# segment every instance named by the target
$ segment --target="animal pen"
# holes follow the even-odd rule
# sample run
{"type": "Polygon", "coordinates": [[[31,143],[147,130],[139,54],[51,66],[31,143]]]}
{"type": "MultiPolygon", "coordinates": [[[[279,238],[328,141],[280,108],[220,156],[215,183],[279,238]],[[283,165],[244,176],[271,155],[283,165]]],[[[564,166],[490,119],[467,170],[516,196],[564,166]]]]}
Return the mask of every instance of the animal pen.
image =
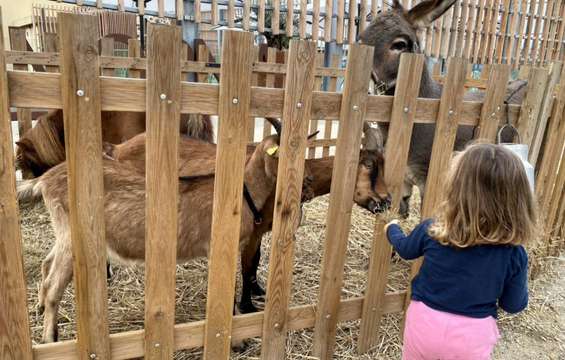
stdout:
{"type": "Polygon", "coordinates": [[[404,312],[409,298],[407,291],[387,292],[387,278],[392,252],[383,232],[384,217],[376,216],[364,296],[342,298],[342,284],[361,135],[364,121],[390,123],[385,155],[385,174],[394,210],[399,206],[413,124],[422,123],[437,124],[422,216],[430,216],[441,195],[441,183],[450,160],[458,124],[478,126],[477,138],[495,140],[498,126],[508,121],[515,124],[532,151],[530,161],[537,166],[536,191],[547,229],[540,246],[544,252],[557,252],[565,235],[565,164],[563,152],[565,144],[565,73],[561,62],[555,62],[548,68],[532,68],[527,76],[531,85],[522,107],[503,103],[511,64],[492,64],[485,84],[485,102],[462,102],[464,88],[477,84],[468,79],[468,61],[459,57],[449,57],[442,99],[417,98],[424,64],[424,55],[403,54],[394,96],[367,95],[373,51],[369,46],[350,44],[346,69],[321,67],[314,43],[304,40],[292,41],[285,64],[256,62],[251,33],[227,31],[223,42],[221,67],[206,62],[183,61],[180,29],[172,25],[149,25],[147,58],[99,56],[98,29],[96,17],[62,14],[58,20],[61,53],[28,53],[4,51],[3,42],[0,47],[0,109],[1,113],[0,229],[0,339],[2,359],[126,359],[144,356],[150,359],[172,358],[175,350],[203,347],[206,359],[229,358],[230,343],[249,338],[262,337],[262,358],[284,358],[287,333],[291,330],[313,328],[313,356],[326,359],[332,358],[338,322],[361,319],[357,345],[360,354],[367,351],[379,339],[379,325],[384,314],[404,312]],[[77,339],[48,344],[31,344],[18,208],[16,197],[10,107],[21,109],[64,109],[65,117],[75,292],[77,308],[77,339]],[[145,330],[109,334],[106,282],[100,114],[101,110],[147,112],[147,121],[145,330]],[[213,216],[208,275],[208,291],[205,320],[180,324],[174,324],[178,186],[177,165],[178,119],[181,113],[219,115],[219,127],[213,216]],[[250,139],[251,118],[280,117],[284,125],[280,146],[278,178],[265,312],[233,316],[245,150],[250,139]],[[323,157],[335,143],[336,148],[317,304],[289,307],[292,279],[295,224],[299,216],[300,192],[307,148],[323,147],[323,157]],[[323,139],[307,144],[308,127],[318,128],[318,121],[339,122],[337,141],[323,139]],[[6,63],[60,66],[60,72],[31,72],[6,69],[6,63]],[[344,77],[343,93],[319,91],[322,77],[344,77]],[[219,84],[186,82],[185,72],[204,74],[219,72],[219,84]],[[129,68],[132,79],[104,76],[112,68],[129,68]],[[284,88],[274,87],[276,77],[284,75],[284,88]],[[146,72],[145,78],[136,78],[141,70],[146,72]]]}

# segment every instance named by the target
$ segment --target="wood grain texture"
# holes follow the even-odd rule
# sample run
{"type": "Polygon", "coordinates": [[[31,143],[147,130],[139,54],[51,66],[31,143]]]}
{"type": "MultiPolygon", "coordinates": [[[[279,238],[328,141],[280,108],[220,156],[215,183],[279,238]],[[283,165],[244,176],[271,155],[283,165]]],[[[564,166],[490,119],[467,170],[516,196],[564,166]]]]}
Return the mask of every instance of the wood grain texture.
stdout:
{"type": "MultiPolygon", "coordinates": [[[[308,158],[315,158],[316,154],[316,145],[313,140],[309,142],[310,146],[308,150],[308,158]]],[[[314,89],[317,90],[322,90],[323,80],[322,76],[316,76],[315,80],[314,89]]],[[[318,121],[319,120],[315,119],[310,121],[310,129],[309,133],[315,133],[318,129],[318,121]]],[[[324,53],[317,53],[317,58],[316,62],[317,66],[323,66],[324,58],[324,53]]]]}
{"type": "Polygon", "coordinates": [[[320,0],[313,0],[313,4],[312,23],[311,29],[312,33],[312,40],[314,41],[318,41],[319,39],[319,34],[320,12],[320,0]]]}
{"type": "Polygon", "coordinates": [[[258,32],[262,33],[263,32],[265,31],[265,0],[259,0],[258,16],[257,25],[258,32]]]}
{"type": "MultiPolygon", "coordinates": [[[[103,56],[113,56],[114,50],[114,39],[112,38],[104,38],[100,39],[100,55],[103,56]]],[[[100,70],[103,76],[114,76],[114,69],[110,69],[104,68],[100,70]]]]}
{"type": "Polygon", "coordinates": [[[325,42],[331,42],[332,38],[331,33],[332,22],[333,12],[334,11],[333,6],[333,0],[326,0],[325,7],[324,28],[324,38],[325,42]]]}
{"type": "MultiPolygon", "coordinates": [[[[13,50],[22,51],[26,51],[28,46],[25,34],[25,28],[15,28],[9,27],[9,32],[10,48],[13,50]]],[[[32,128],[31,109],[19,108],[17,109],[18,129],[18,133],[20,137],[27,131],[32,128]]],[[[28,71],[28,65],[20,64],[13,64],[13,70],[28,71]]],[[[32,174],[27,172],[22,174],[24,178],[28,178],[32,177],[32,174]]],[[[2,55],[3,59],[5,65],[5,53],[2,48],[2,55]]],[[[5,70],[5,67],[1,68],[5,70]]]]}
{"type": "MultiPolygon", "coordinates": [[[[397,212],[403,195],[402,192],[406,169],[417,101],[425,59],[424,55],[405,54],[401,57],[390,126],[389,127],[384,171],[387,187],[392,196],[392,210],[397,212]]],[[[383,230],[384,220],[379,216],[376,220],[368,274],[367,286],[365,292],[365,300],[363,306],[358,344],[358,352],[361,354],[366,352],[375,345],[379,335],[378,331],[381,319],[390,264],[391,247],[383,230]]]]}
{"type": "Polygon", "coordinates": [[[273,35],[276,35],[280,33],[280,1],[276,1],[272,2],[271,23],[271,31],[273,35]]]}
{"type": "Polygon", "coordinates": [[[306,39],[306,34],[307,14],[307,0],[300,0],[300,12],[299,31],[299,35],[300,39],[306,39]]]}
{"type": "Polygon", "coordinates": [[[57,16],[61,45],[61,89],[64,120],[66,157],[68,172],[69,211],[73,256],[73,274],[75,293],[77,304],[77,319],[78,357],[87,360],[92,353],[99,358],[108,358],[110,353],[108,336],[106,270],[106,254],[103,193],[101,110],[98,53],[98,17],[62,13],[57,16]]]}
{"type": "Polygon", "coordinates": [[[287,319],[292,283],[292,273],[294,258],[295,233],[301,217],[300,207],[304,169],[304,160],[315,76],[313,71],[316,64],[316,43],[307,41],[290,41],[282,122],[283,128],[280,143],[280,149],[273,221],[271,250],[263,330],[261,359],[271,359],[284,358],[287,328],[287,319]]]}
{"type": "MultiPolygon", "coordinates": [[[[139,58],[141,55],[140,50],[140,41],[137,39],[128,39],[128,56],[131,57],[139,58]]],[[[128,69],[128,77],[133,78],[140,78],[141,76],[141,72],[140,70],[132,69],[128,69]]]]}
{"type": "Polygon", "coordinates": [[[551,202],[553,185],[557,174],[557,166],[561,154],[561,150],[565,144],[565,70],[563,70],[561,76],[559,87],[559,91],[555,99],[550,121],[547,138],[536,179],[536,193],[538,200],[539,214],[547,214],[550,200],[551,202]]]}
{"type": "MultiPolygon", "coordinates": [[[[460,58],[450,58],[448,62],[448,70],[446,82],[442,91],[442,96],[440,100],[440,108],[436,123],[430,163],[425,188],[425,195],[422,206],[422,218],[428,218],[434,215],[434,210],[439,203],[443,194],[445,175],[448,170],[453,151],[458,125],[458,120],[461,115],[465,76],[467,66],[467,62],[460,58]]],[[[421,265],[422,257],[412,263],[410,281],[417,275],[421,265]]],[[[407,308],[411,297],[410,287],[408,287],[408,291],[405,308],[407,308]]],[[[404,329],[404,320],[401,328],[404,329]]]]}
{"type": "Polygon", "coordinates": [[[234,294],[242,210],[242,193],[248,129],[247,123],[250,117],[251,83],[252,77],[251,68],[253,60],[253,34],[245,32],[226,31],[222,51],[223,64],[221,70],[221,78],[219,98],[219,116],[218,141],[214,190],[212,228],[209,258],[208,287],[204,357],[206,359],[228,359],[230,352],[230,341],[232,326],[234,294]]]}
{"type": "Polygon", "coordinates": [[[502,64],[496,64],[491,66],[490,71],[487,90],[485,96],[480,118],[478,136],[479,139],[485,139],[490,141],[494,141],[496,136],[502,113],[503,113],[504,101],[506,97],[506,90],[510,72],[509,66],[502,64]]]}
{"type": "Polygon", "coordinates": [[[534,136],[538,118],[542,107],[544,93],[548,83],[548,70],[541,68],[532,68],[529,75],[527,89],[527,93],[520,110],[520,116],[516,125],[521,138],[522,143],[527,144],[531,146],[534,136]]]}
{"type": "Polygon", "coordinates": [[[344,39],[344,33],[345,29],[344,26],[345,4],[345,0],[338,0],[337,5],[337,12],[336,33],[336,43],[338,44],[342,44],[344,39]]]}
{"type": "Polygon", "coordinates": [[[563,62],[552,62],[549,67],[548,81],[545,85],[545,89],[540,109],[534,134],[533,135],[529,155],[529,161],[535,168],[537,163],[540,151],[543,141],[545,138],[547,124],[551,113],[556,95],[556,87],[558,86],[563,67],[563,62]]]}
{"type": "MultiPolygon", "coordinates": [[[[59,74],[33,73],[8,71],[9,94],[10,106],[53,109],[62,108],[59,74]]],[[[146,79],[134,79],[102,77],[100,81],[101,91],[101,105],[103,111],[146,111],[145,97],[146,79]]],[[[217,115],[219,111],[219,85],[182,82],[181,86],[182,90],[181,113],[217,115]]],[[[251,116],[258,117],[282,117],[284,90],[275,88],[260,88],[254,87],[251,91],[251,116]]],[[[339,121],[342,94],[315,91],[313,95],[312,118],[339,121]]],[[[367,101],[366,120],[370,121],[389,122],[392,110],[393,96],[379,96],[371,95],[367,101]]],[[[416,113],[415,123],[434,123],[437,117],[440,100],[419,98],[416,113]]],[[[479,122],[482,106],[481,102],[464,102],[459,124],[476,126],[479,122]]],[[[508,109],[511,123],[516,123],[520,112],[520,105],[509,105],[508,109]]]]}
{"type": "Polygon", "coordinates": [[[184,7],[183,0],[176,0],[175,14],[177,19],[178,20],[183,20],[184,16],[184,7]]]}
{"type": "Polygon", "coordinates": [[[352,44],[349,50],[344,89],[342,99],[340,115],[340,124],[335,156],[327,220],[327,226],[318,300],[318,309],[314,334],[313,355],[321,359],[331,359],[335,342],[335,335],[342,283],[343,269],[350,225],[361,137],[367,102],[367,94],[374,48],[357,44],[352,44]]]}
{"type": "MultiPolygon", "coordinates": [[[[134,330],[110,335],[111,349],[111,358],[115,360],[123,360],[144,356],[144,330],[134,330]]],[[[190,323],[178,324],[174,326],[175,336],[175,350],[181,350],[200,347],[203,345],[205,321],[196,321],[190,323]]],[[[35,360],[73,360],[77,358],[76,340],[69,340],[55,343],[35,345],[33,351],[35,360]]],[[[233,321],[232,340],[236,341],[261,336],[263,327],[264,312],[255,313],[235,316],[233,321]]],[[[310,304],[290,308],[288,314],[288,330],[297,330],[314,327],[317,306],[310,304]]],[[[361,310],[364,298],[357,297],[340,301],[338,320],[341,322],[359,319],[361,315],[361,310]]],[[[397,313],[402,310],[406,293],[406,291],[386,294],[383,310],[385,314],[397,313]]]]}
{"type": "MultiPolygon", "coordinates": [[[[323,136],[327,139],[331,137],[332,133],[333,121],[327,119],[324,124],[324,132],[323,136]]],[[[328,91],[333,92],[337,92],[337,77],[329,77],[328,84],[328,91]]],[[[330,58],[331,63],[330,66],[334,67],[338,67],[340,62],[340,56],[335,55],[330,58]]],[[[322,148],[322,157],[327,157],[330,153],[330,146],[326,146],[322,148]]]]}
{"type": "Polygon", "coordinates": [[[286,28],[285,30],[286,36],[291,37],[294,35],[294,1],[292,0],[287,0],[286,3],[286,23],[285,21],[286,28]]]}
{"type": "Polygon", "coordinates": [[[8,95],[8,85],[4,52],[4,39],[1,7],[0,9],[0,230],[0,358],[8,360],[32,360],[31,339],[27,307],[27,296],[22,254],[22,245],[19,210],[16,198],[16,191],[13,146],[10,111],[8,95]]]}
{"type": "Polygon", "coordinates": [[[180,120],[180,59],[181,29],[176,26],[149,24],[148,33],[147,52],[148,56],[146,100],[147,105],[146,174],[145,283],[145,354],[147,359],[171,359],[174,351],[174,332],[173,328],[175,315],[176,258],[178,222],[178,143],[179,139],[178,124],[180,120]]]}

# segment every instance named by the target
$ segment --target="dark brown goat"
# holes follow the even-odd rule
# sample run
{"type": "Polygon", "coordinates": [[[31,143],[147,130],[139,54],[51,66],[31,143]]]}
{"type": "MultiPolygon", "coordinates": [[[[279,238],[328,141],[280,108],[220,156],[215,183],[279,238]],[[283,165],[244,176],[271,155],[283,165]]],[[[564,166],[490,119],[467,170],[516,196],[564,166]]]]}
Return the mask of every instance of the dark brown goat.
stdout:
{"type": "MultiPolygon", "coordinates": [[[[16,156],[16,167],[22,171],[25,178],[40,176],[49,169],[65,160],[64,123],[62,110],[53,110],[38,118],[36,125],[21,136],[17,143],[16,156]]],[[[129,139],[136,135],[145,131],[145,113],[137,112],[125,112],[103,111],[101,115],[102,125],[102,136],[103,140],[110,143],[117,144],[129,139]]],[[[213,128],[209,116],[202,116],[202,120],[192,114],[182,114],[180,124],[180,132],[209,142],[213,142],[213,128]]]]}
{"type": "MultiPolygon", "coordinates": [[[[390,10],[377,14],[365,31],[359,35],[359,41],[375,47],[372,76],[375,83],[384,87],[386,95],[394,95],[400,60],[402,53],[422,53],[418,32],[440,17],[454,4],[456,0],[428,0],[420,2],[409,10],[404,8],[398,0],[394,0],[390,10]]],[[[405,181],[403,204],[403,209],[408,209],[407,203],[414,185],[418,186],[422,197],[430,161],[435,129],[435,124],[415,124],[411,140],[407,174],[405,181]]],[[[441,98],[442,86],[433,80],[428,68],[424,67],[421,82],[419,96],[425,98],[441,98]]],[[[460,149],[473,139],[475,129],[471,126],[459,126],[454,148],[460,149]]],[[[511,95],[508,99],[510,103],[521,103],[527,88],[519,81],[510,83],[507,93],[511,95]]],[[[484,93],[469,93],[464,96],[466,100],[481,101],[484,97],[484,93]]],[[[388,124],[379,124],[386,141],[388,124]]]]}

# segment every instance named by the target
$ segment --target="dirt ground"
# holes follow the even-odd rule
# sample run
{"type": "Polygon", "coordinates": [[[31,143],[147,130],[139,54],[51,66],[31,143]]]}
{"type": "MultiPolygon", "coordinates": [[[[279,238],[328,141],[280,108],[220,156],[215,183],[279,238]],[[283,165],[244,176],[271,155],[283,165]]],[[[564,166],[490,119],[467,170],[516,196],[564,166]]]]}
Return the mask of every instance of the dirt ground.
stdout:
{"type": "MultiPolygon", "coordinates": [[[[543,270],[538,278],[530,283],[530,305],[526,311],[516,316],[501,315],[499,325],[502,336],[494,355],[494,359],[504,360],[525,359],[565,359],[565,253],[561,257],[544,259],[543,270]]],[[[310,304],[317,301],[328,197],[322,197],[306,205],[304,221],[297,234],[291,306],[310,304]]],[[[42,204],[22,208],[22,229],[24,244],[24,260],[28,290],[29,312],[34,343],[39,343],[42,329],[42,318],[36,311],[37,295],[40,278],[40,264],[54,240],[48,215],[42,204]]],[[[114,333],[143,328],[143,295],[144,271],[142,265],[130,267],[114,265],[115,276],[108,282],[110,332],[114,333]]],[[[363,295],[371,245],[374,217],[365,211],[354,207],[344,277],[343,298],[363,295]]],[[[177,267],[176,322],[180,323],[205,319],[207,260],[202,258],[177,267]]],[[[381,325],[381,337],[376,348],[366,355],[360,356],[355,352],[359,321],[354,321],[340,324],[337,333],[337,341],[334,359],[400,359],[401,347],[398,334],[400,315],[387,315],[381,325]]],[[[59,330],[60,340],[72,339],[75,335],[75,316],[73,291],[70,285],[64,296],[59,313],[59,330]]],[[[312,330],[292,331],[288,336],[287,359],[311,359],[312,330]]],[[[388,291],[406,290],[409,264],[395,257],[392,261],[389,277],[388,291]]],[[[252,339],[244,352],[231,354],[233,359],[258,359],[260,354],[260,340],[252,339]]],[[[263,256],[260,271],[260,281],[265,285],[267,270],[270,236],[263,243],[263,256]]],[[[175,359],[200,359],[202,354],[201,349],[176,352],[175,359]]],[[[408,228],[419,222],[415,212],[403,225],[408,228]]]]}

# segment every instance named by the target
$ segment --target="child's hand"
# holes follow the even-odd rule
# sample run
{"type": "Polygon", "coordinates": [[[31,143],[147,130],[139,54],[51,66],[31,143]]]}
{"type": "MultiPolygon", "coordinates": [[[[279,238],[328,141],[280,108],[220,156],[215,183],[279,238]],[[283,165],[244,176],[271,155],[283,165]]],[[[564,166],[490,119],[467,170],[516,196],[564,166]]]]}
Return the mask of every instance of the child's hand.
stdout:
{"type": "Polygon", "coordinates": [[[388,227],[393,224],[399,225],[397,224],[399,224],[399,220],[395,219],[392,220],[386,224],[385,224],[384,228],[384,232],[387,233],[388,227]]]}

